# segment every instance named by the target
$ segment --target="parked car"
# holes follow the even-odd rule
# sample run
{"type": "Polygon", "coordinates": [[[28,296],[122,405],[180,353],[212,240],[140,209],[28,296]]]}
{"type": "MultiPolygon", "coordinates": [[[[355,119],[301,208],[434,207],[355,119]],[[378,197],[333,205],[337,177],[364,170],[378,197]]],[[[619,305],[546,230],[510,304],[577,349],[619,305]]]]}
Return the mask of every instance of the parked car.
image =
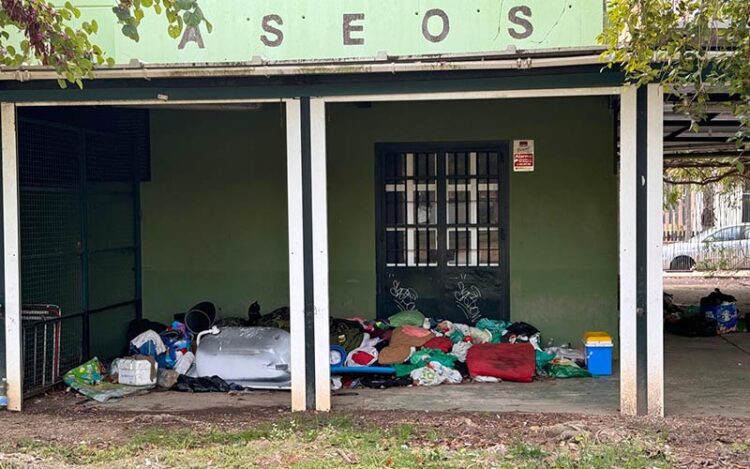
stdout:
{"type": "Polygon", "coordinates": [[[750,223],[735,225],[708,229],[687,241],[667,244],[663,245],[663,269],[668,270],[675,270],[686,271],[696,269],[716,270],[725,269],[750,269],[750,223]]]}

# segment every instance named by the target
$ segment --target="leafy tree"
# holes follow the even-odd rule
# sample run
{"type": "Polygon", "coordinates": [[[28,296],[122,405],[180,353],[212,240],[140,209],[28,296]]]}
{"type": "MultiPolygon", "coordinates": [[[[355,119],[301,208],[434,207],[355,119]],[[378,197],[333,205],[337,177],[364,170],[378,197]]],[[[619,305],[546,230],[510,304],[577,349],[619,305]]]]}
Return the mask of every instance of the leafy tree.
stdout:
{"type": "Polygon", "coordinates": [[[725,106],[740,124],[739,131],[727,142],[733,144],[735,150],[728,155],[697,159],[693,158],[671,158],[665,162],[665,178],[668,202],[675,202],[684,185],[702,186],[711,185],[723,193],[739,190],[750,177],[750,159],[746,153],[750,146],[750,0],[608,0],[607,9],[608,24],[599,39],[607,48],[603,55],[610,67],[620,66],[630,81],[638,85],[649,83],[662,83],[667,91],[677,97],[677,109],[690,117],[692,130],[697,130],[708,114],[709,106],[725,106]],[[724,96],[723,100],[716,102],[716,95],[724,96]]]}
{"type": "MultiPolygon", "coordinates": [[[[94,66],[113,64],[113,60],[95,43],[93,36],[97,33],[99,26],[96,21],[86,21],[81,16],[81,11],[68,1],[61,5],[55,5],[47,0],[0,0],[0,65],[8,67],[37,64],[53,67],[60,77],[58,81],[63,88],[68,81],[82,87],[82,79],[93,77],[94,66]]],[[[164,15],[167,23],[167,33],[174,38],[179,37],[186,26],[198,26],[204,22],[210,33],[212,26],[205,18],[197,0],[119,0],[113,11],[124,35],[134,40],[139,41],[138,28],[147,11],[164,15]]]]}
{"type": "Polygon", "coordinates": [[[612,66],[619,64],[630,79],[640,85],[653,82],[660,82],[681,99],[681,109],[692,117],[696,126],[706,115],[707,104],[711,101],[711,93],[724,92],[732,96],[733,100],[726,103],[743,125],[742,134],[738,134],[735,140],[744,147],[750,119],[750,3],[746,0],[609,0],[607,13],[608,24],[600,39],[607,48],[603,56],[612,66]]]}

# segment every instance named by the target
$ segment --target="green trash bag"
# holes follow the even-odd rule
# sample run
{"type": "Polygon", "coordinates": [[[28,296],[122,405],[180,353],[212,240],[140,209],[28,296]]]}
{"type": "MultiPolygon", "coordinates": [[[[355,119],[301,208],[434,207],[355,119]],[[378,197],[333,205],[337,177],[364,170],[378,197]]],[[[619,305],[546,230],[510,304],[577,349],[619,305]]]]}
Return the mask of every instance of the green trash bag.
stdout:
{"type": "Polygon", "coordinates": [[[553,377],[562,379],[571,378],[580,378],[591,377],[591,374],[586,370],[580,367],[572,361],[568,359],[556,358],[547,364],[546,370],[549,375],[553,377]]]}
{"type": "Polygon", "coordinates": [[[426,366],[429,362],[437,362],[448,368],[454,368],[457,357],[451,354],[448,354],[436,349],[423,349],[414,353],[410,358],[410,364],[417,365],[420,367],[426,366]]]}
{"type": "Polygon", "coordinates": [[[500,343],[502,334],[508,327],[508,323],[501,320],[494,320],[483,318],[477,322],[475,327],[479,329],[489,331],[491,334],[491,343],[500,343]]]}
{"type": "Polygon", "coordinates": [[[392,366],[395,370],[395,377],[404,377],[409,376],[412,371],[419,368],[425,365],[417,364],[406,363],[402,364],[396,364],[392,366]]]}
{"type": "Polygon", "coordinates": [[[454,331],[449,334],[448,335],[448,336],[454,344],[465,341],[464,340],[464,335],[460,330],[456,329],[454,331]]]}
{"type": "Polygon", "coordinates": [[[539,350],[535,350],[535,357],[537,374],[544,370],[548,363],[550,363],[557,356],[553,353],[549,353],[539,350]]]}

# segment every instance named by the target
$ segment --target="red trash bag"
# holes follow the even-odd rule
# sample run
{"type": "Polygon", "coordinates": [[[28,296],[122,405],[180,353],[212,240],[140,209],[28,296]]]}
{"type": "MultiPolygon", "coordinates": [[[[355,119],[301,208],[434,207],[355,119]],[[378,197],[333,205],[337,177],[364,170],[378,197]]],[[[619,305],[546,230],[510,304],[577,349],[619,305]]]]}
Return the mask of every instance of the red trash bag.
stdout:
{"type": "Polygon", "coordinates": [[[535,351],[532,345],[528,343],[522,343],[512,344],[508,343],[492,344],[477,344],[470,348],[467,355],[466,362],[471,377],[482,376],[489,376],[509,381],[524,382],[532,382],[535,371],[535,351]]]}

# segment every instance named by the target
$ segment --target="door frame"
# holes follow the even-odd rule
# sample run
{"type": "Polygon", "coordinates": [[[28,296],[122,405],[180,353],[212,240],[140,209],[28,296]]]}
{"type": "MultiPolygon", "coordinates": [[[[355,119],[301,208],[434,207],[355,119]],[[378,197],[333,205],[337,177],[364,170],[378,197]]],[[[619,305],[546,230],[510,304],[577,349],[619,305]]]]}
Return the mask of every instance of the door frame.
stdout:
{"type": "MultiPolygon", "coordinates": [[[[433,152],[438,153],[456,151],[476,152],[483,151],[497,151],[500,157],[498,183],[499,212],[500,252],[499,267],[501,282],[499,319],[510,320],[510,255],[509,251],[510,241],[510,199],[509,181],[511,141],[507,140],[450,140],[451,141],[409,142],[379,142],[375,144],[373,153],[375,196],[375,208],[376,284],[375,293],[376,317],[379,317],[383,307],[379,293],[381,280],[384,276],[385,264],[384,239],[381,240],[381,228],[384,222],[383,207],[385,190],[383,185],[384,175],[384,167],[380,165],[380,159],[388,152],[418,152],[422,153],[433,152]]],[[[445,216],[441,216],[440,201],[438,201],[438,233],[446,229],[445,216]]],[[[444,257],[438,254],[438,270],[442,279],[447,268],[444,257]]],[[[440,245],[442,237],[438,235],[438,253],[444,251],[440,245]]],[[[445,190],[437,189],[438,198],[445,194],[445,190]]],[[[438,185],[442,174],[444,180],[445,173],[438,170],[438,185]]],[[[442,166],[438,160],[437,167],[442,166]]]]}

